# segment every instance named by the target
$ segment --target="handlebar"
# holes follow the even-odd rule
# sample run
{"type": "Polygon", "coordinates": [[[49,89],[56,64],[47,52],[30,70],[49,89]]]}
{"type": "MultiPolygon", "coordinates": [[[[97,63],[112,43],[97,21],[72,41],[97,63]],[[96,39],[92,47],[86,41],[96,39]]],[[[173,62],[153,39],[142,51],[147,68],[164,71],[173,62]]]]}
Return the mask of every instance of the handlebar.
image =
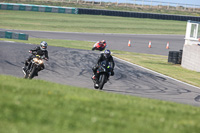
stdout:
{"type": "Polygon", "coordinates": [[[28,52],[34,55],[38,54],[37,53],[36,51],[31,51],[31,50],[28,52]]]}
{"type": "MultiPolygon", "coordinates": [[[[30,53],[36,56],[37,57],[36,53],[37,54],[38,53],[34,51],[34,52],[30,50],[29,53],[30,53]]],[[[48,58],[44,57],[42,57],[39,55],[38,54],[39,58],[46,60],[47,62],[48,60],[48,58]]]]}

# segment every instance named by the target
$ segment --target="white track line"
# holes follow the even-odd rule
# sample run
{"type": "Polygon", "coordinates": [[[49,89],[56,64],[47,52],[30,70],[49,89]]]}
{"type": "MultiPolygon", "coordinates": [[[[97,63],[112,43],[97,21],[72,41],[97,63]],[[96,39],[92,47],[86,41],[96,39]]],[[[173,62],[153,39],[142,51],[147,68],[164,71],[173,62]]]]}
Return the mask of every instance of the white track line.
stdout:
{"type": "Polygon", "coordinates": [[[171,79],[184,84],[189,86],[192,87],[199,89],[200,89],[200,87],[195,86],[187,83],[173,78],[160,73],[154,71],[144,67],[137,65],[132,63],[116,57],[113,57],[123,62],[125,62],[131,65],[141,68],[154,73],[167,78],[171,79]]]}

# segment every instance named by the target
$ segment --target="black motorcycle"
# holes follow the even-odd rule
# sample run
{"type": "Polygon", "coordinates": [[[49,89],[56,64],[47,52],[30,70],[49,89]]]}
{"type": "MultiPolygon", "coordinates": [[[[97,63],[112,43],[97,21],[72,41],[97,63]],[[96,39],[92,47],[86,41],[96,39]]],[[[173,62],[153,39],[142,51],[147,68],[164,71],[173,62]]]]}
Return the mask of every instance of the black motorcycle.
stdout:
{"type": "Polygon", "coordinates": [[[28,78],[31,79],[35,77],[33,76],[38,76],[38,71],[42,70],[44,67],[44,61],[43,60],[44,58],[39,55],[34,55],[34,56],[30,62],[28,64],[26,71],[23,70],[24,74],[24,78],[28,78]]]}
{"type": "Polygon", "coordinates": [[[98,89],[102,90],[104,85],[109,79],[110,73],[111,75],[111,70],[110,65],[108,61],[102,61],[99,66],[97,70],[96,79],[93,79],[94,84],[94,88],[97,89],[98,89]]]}

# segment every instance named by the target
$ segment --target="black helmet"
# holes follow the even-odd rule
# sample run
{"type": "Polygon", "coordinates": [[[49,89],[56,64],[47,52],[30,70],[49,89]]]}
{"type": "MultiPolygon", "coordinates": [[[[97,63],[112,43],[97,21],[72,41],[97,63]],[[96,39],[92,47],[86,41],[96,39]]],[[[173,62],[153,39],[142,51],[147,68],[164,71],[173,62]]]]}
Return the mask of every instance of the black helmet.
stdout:
{"type": "Polygon", "coordinates": [[[108,49],[104,51],[104,54],[105,58],[109,58],[111,54],[110,49],[109,51],[108,49]]]}
{"type": "Polygon", "coordinates": [[[47,42],[43,41],[40,43],[40,49],[42,50],[46,50],[48,45],[47,42]]]}

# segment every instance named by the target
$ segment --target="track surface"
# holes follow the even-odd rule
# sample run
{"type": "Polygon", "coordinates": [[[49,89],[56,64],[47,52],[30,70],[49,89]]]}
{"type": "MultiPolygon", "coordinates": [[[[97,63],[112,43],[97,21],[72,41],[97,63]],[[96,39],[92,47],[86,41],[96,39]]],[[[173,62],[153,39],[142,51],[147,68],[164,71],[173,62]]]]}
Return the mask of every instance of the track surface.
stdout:
{"type": "MultiPolygon", "coordinates": [[[[151,98],[181,103],[193,105],[200,106],[200,89],[195,88],[165,77],[135,66],[123,62],[115,58],[116,65],[115,70],[115,75],[110,78],[109,82],[104,85],[104,91],[131,95],[151,98]]],[[[53,47],[49,46],[48,48],[50,59],[46,64],[46,69],[40,72],[38,77],[35,79],[41,79],[59,83],[89,88],[93,89],[93,83],[91,79],[92,72],[91,68],[93,67],[96,62],[96,59],[99,54],[99,52],[90,51],[84,50],[71,49],[58,47],[53,47]]],[[[29,56],[28,50],[36,46],[34,45],[20,43],[16,43],[0,41],[0,74],[4,74],[11,75],[19,77],[23,77],[23,72],[22,74],[21,67],[23,66],[22,62],[29,56]]]]}
{"type": "MultiPolygon", "coordinates": [[[[103,39],[107,41],[108,47],[109,49],[133,52],[142,53],[153,54],[164,55],[168,55],[169,51],[178,51],[183,48],[184,40],[184,36],[182,35],[148,35],[128,34],[117,34],[89,33],[80,33],[60,32],[54,32],[36,31],[32,31],[14,30],[10,30],[8,31],[19,32],[29,34],[29,37],[36,38],[60,39],[69,40],[94,41],[92,42],[103,40],[103,39]],[[148,48],[149,40],[152,44],[152,48],[148,48]],[[131,47],[128,47],[128,41],[131,40],[131,47]],[[169,42],[169,48],[171,49],[166,49],[167,42],[169,42]]],[[[5,29],[0,29],[1,30],[7,30],[5,29]]]]}

